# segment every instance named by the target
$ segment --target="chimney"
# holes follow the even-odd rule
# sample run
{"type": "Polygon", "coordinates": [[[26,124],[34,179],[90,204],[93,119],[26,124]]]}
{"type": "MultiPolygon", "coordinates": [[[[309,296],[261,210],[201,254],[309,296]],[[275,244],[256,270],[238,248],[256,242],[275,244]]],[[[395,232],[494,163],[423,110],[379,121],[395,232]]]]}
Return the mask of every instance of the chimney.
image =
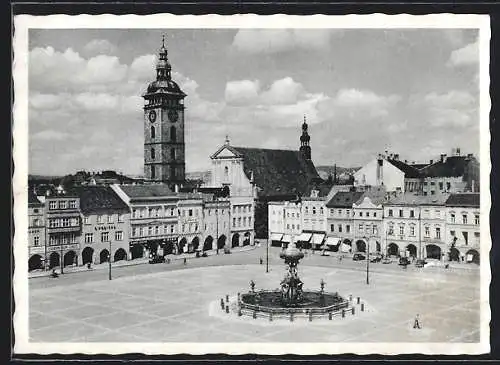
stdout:
{"type": "Polygon", "coordinates": [[[399,154],[394,154],[394,160],[399,161],[399,154]]]}
{"type": "Polygon", "coordinates": [[[456,155],[459,156],[460,156],[461,153],[460,148],[461,147],[457,147],[456,150],[456,155]]]}
{"type": "Polygon", "coordinates": [[[474,158],[473,157],[473,155],[474,154],[471,153],[467,154],[467,158],[470,159],[474,158]]]}
{"type": "Polygon", "coordinates": [[[429,164],[433,164],[434,161],[431,159],[429,162],[429,164]]]}
{"type": "Polygon", "coordinates": [[[404,162],[406,164],[408,164],[408,160],[405,159],[404,162]]]}
{"type": "Polygon", "coordinates": [[[446,154],[441,154],[440,156],[440,160],[441,162],[445,162],[446,160],[446,154]]]}

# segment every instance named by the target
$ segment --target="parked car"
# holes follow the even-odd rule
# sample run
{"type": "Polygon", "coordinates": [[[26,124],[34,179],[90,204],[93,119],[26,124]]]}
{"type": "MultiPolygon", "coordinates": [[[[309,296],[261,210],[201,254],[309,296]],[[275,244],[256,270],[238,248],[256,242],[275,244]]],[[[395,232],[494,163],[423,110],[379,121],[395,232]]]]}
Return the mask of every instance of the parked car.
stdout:
{"type": "Polygon", "coordinates": [[[156,256],[152,257],[149,261],[149,264],[151,264],[164,263],[165,261],[165,257],[163,256],[156,256]]]}
{"type": "Polygon", "coordinates": [[[377,255],[373,257],[370,261],[370,262],[375,263],[382,261],[382,257],[379,255],[377,255]]]}
{"type": "Polygon", "coordinates": [[[390,264],[393,262],[390,260],[391,259],[387,257],[383,259],[382,262],[384,264],[390,264]]]}
{"type": "Polygon", "coordinates": [[[353,260],[355,261],[364,260],[367,258],[365,256],[359,253],[355,253],[353,256],[353,260]]]}
{"type": "Polygon", "coordinates": [[[406,257],[401,257],[399,261],[399,265],[403,265],[405,266],[410,264],[410,260],[406,257]]]}
{"type": "Polygon", "coordinates": [[[418,259],[415,264],[417,268],[418,267],[421,268],[425,266],[428,263],[424,260],[420,259],[418,259]]]}

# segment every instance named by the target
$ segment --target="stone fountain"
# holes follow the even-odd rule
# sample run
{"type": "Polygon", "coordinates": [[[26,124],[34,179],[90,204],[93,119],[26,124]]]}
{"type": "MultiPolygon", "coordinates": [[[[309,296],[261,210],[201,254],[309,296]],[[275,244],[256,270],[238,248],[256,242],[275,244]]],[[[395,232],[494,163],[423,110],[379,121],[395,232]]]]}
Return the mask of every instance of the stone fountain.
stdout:
{"type": "Polygon", "coordinates": [[[324,315],[328,314],[331,320],[332,314],[341,313],[345,314],[345,310],[349,307],[349,302],[337,293],[324,293],[325,282],[321,280],[320,291],[304,290],[302,281],[299,277],[297,268],[299,261],[305,256],[292,241],[286,249],[281,252],[280,258],[284,259],[287,269],[284,279],[280,283],[280,288],[273,290],[255,290],[255,281],[250,282],[251,290],[247,293],[238,296],[238,311],[239,315],[246,314],[251,314],[255,318],[260,314],[266,314],[272,320],[273,316],[282,316],[289,317],[292,321],[294,315],[308,315],[311,321],[312,315],[324,315]]]}

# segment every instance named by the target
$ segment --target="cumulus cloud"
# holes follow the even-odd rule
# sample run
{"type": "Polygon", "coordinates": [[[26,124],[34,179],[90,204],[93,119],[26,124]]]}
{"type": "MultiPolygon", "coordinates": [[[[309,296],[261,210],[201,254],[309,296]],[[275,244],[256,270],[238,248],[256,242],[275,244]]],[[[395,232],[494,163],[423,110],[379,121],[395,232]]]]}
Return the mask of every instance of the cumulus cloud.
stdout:
{"type": "Polygon", "coordinates": [[[479,116],[478,111],[478,100],[469,92],[462,90],[451,90],[445,93],[440,93],[432,92],[425,95],[414,96],[411,101],[413,107],[420,110],[420,114],[425,122],[439,128],[461,128],[477,124],[479,116]]]}
{"type": "Polygon", "coordinates": [[[261,98],[264,103],[273,104],[288,104],[297,102],[300,95],[303,91],[303,86],[299,83],[295,82],[291,77],[286,77],[279,80],[274,81],[271,85],[268,90],[261,94],[261,98]]]}
{"type": "Polygon", "coordinates": [[[474,65],[479,62],[479,44],[477,39],[474,43],[470,43],[463,47],[455,50],[451,54],[448,63],[449,66],[461,66],[474,65]]]}
{"type": "Polygon", "coordinates": [[[236,81],[231,81],[226,84],[225,91],[225,99],[228,104],[233,105],[247,105],[255,101],[258,97],[260,86],[258,81],[244,80],[238,80],[236,81]]]}
{"type": "Polygon", "coordinates": [[[111,55],[115,53],[116,51],[116,46],[112,44],[112,43],[105,39],[94,39],[89,42],[85,45],[83,49],[86,54],[90,56],[101,54],[106,54],[111,55]]]}
{"type": "Polygon", "coordinates": [[[309,50],[320,50],[330,47],[330,40],[333,33],[339,31],[327,29],[239,29],[234,38],[232,45],[235,50],[246,53],[262,53],[269,54],[289,51],[297,48],[309,50]]]}

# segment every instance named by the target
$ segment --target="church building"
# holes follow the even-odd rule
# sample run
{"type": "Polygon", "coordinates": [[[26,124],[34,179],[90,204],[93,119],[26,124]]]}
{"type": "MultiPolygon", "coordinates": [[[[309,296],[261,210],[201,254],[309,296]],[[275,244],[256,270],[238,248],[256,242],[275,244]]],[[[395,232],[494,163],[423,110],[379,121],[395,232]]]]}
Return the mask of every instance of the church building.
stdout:
{"type": "Polygon", "coordinates": [[[246,205],[251,203],[254,219],[254,226],[257,237],[268,237],[267,201],[284,201],[294,199],[299,195],[304,196],[309,195],[314,185],[322,182],[311,158],[310,137],[308,133],[308,125],[304,117],[299,150],[286,150],[253,148],[232,146],[227,137],[224,145],[219,148],[211,157],[212,162],[211,187],[229,186],[231,204],[246,205]]]}
{"type": "Polygon", "coordinates": [[[143,95],[144,101],[144,175],[146,181],[151,182],[165,183],[173,190],[178,186],[182,185],[185,180],[185,147],[184,132],[185,114],[184,99],[187,95],[182,91],[176,82],[171,79],[171,66],[168,59],[168,53],[163,40],[156,66],[156,80],[150,83],[143,95]]]}

